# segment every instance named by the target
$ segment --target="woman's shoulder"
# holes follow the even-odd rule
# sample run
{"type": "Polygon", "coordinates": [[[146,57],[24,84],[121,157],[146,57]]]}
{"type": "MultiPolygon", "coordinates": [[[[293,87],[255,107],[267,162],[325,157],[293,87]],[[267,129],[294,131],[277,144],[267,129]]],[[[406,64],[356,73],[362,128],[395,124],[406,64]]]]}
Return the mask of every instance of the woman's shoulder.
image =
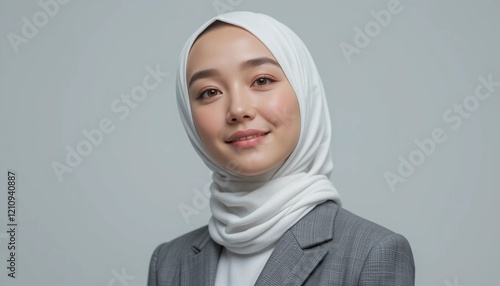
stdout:
{"type": "Polygon", "coordinates": [[[375,239],[388,235],[394,234],[395,232],[387,227],[372,220],[361,216],[346,209],[342,207],[339,207],[336,216],[334,223],[335,225],[335,229],[337,230],[341,229],[344,234],[349,235],[363,235],[370,238],[375,239]]]}
{"type": "Polygon", "coordinates": [[[326,227],[329,231],[333,242],[332,247],[339,247],[345,250],[351,250],[356,252],[361,255],[368,252],[375,247],[383,247],[389,245],[400,249],[405,253],[411,253],[409,242],[406,237],[395,230],[389,228],[384,225],[363,217],[332,202],[327,202],[317,207],[319,209],[315,210],[318,214],[323,213],[328,219],[330,227],[326,227]]]}
{"type": "Polygon", "coordinates": [[[196,252],[196,247],[205,244],[209,239],[208,226],[204,226],[189,232],[170,241],[159,244],[154,250],[150,260],[148,279],[148,285],[157,285],[158,280],[170,286],[172,281],[178,278],[180,263],[185,257],[191,253],[196,252]]]}
{"type": "MultiPolygon", "coordinates": [[[[326,202],[315,209],[302,225],[300,238],[307,237],[307,233],[314,233],[322,238],[323,243],[317,246],[327,249],[327,253],[319,269],[323,269],[326,273],[330,273],[334,268],[338,277],[351,279],[355,285],[372,285],[372,281],[381,281],[375,285],[414,285],[415,267],[412,250],[406,237],[394,230],[356,214],[332,202],[326,202]],[[394,284],[394,278],[405,282],[394,284]],[[339,269],[338,265],[342,265],[339,269]]],[[[335,275],[322,276],[323,271],[317,271],[316,277],[310,281],[325,279],[329,279],[335,275]]],[[[311,285],[324,285],[321,283],[311,283],[311,285]]]]}
{"type": "Polygon", "coordinates": [[[188,250],[192,248],[196,244],[202,242],[209,239],[208,227],[209,226],[205,225],[175,238],[172,240],[159,244],[155,249],[152,255],[162,259],[177,259],[186,254],[188,250]]]}
{"type": "Polygon", "coordinates": [[[334,235],[353,236],[357,236],[361,235],[373,239],[396,233],[394,231],[383,225],[361,216],[339,205],[332,201],[327,201],[319,205],[308,215],[310,220],[322,223],[328,222],[326,223],[333,225],[333,229],[334,235]]]}
{"type": "Polygon", "coordinates": [[[366,218],[360,216],[342,207],[338,207],[334,222],[333,231],[333,241],[337,241],[338,245],[345,250],[351,250],[351,254],[355,256],[368,256],[380,258],[386,255],[400,255],[404,261],[408,261],[414,268],[412,250],[408,239],[403,235],[394,230],[366,218]]]}

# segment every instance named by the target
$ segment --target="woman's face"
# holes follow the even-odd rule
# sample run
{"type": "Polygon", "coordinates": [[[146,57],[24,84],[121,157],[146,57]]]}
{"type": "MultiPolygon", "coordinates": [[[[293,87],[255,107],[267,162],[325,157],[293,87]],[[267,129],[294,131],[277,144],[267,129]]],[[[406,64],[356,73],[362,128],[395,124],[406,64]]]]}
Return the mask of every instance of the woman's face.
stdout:
{"type": "Polygon", "coordinates": [[[276,167],[281,166],[294,149],[300,136],[300,113],[298,101],[294,91],[273,55],[256,37],[244,29],[230,25],[224,25],[208,31],[198,38],[192,47],[188,56],[186,75],[191,109],[195,126],[205,148],[212,158],[226,168],[247,176],[258,175],[276,167]],[[235,136],[239,138],[244,135],[233,135],[238,131],[250,131],[249,135],[258,135],[258,137],[239,141],[232,140],[235,136]]]}

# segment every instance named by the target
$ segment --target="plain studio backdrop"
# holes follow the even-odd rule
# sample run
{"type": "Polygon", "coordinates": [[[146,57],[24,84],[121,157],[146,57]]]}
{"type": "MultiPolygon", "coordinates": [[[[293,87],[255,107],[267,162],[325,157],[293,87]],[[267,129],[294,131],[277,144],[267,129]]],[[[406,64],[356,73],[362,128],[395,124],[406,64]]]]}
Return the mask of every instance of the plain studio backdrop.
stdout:
{"type": "Polygon", "coordinates": [[[0,191],[0,285],[145,285],[150,257],[157,245],[206,224],[210,216],[206,195],[211,173],[194,151],[181,125],[175,99],[175,75],[180,51],[188,37],[205,21],[221,12],[243,10],[265,13],[286,24],[303,39],[315,60],[322,77],[332,118],[334,173],[331,179],[341,195],[346,209],[404,235],[410,242],[415,256],[417,285],[493,285],[497,280],[500,233],[498,180],[500,147],[500,1],[251,1],[247,0],[167,1],[2,1],[0,5],[0,191]],[[15,198],[8,198],[8,183],[15,184],[15,198]],[[8,212],[9,202],[16,207],[15,216],[8,212]],[[11,218],[17,223],[14,233],[8,225],[11,218]],[[8,178],[8,171],[14,172],[16,179],[8,178]],[[12,245],[16,247],[14,257],[8,247],[12,245]],[[16,278],[8,277],[14,270],[16,278]]]}

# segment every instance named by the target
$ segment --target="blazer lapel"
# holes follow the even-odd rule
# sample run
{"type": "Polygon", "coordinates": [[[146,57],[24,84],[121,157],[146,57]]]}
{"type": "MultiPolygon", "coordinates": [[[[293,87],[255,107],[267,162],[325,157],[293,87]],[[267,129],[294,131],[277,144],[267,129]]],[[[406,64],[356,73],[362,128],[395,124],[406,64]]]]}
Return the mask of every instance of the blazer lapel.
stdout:
{"type": "Polygon", "coordinates": [[[198,240],[193,243],[190,255],[186,256],[181,263],[180,273],[180,285],[190,286],[195,285],[201,285],[199,286],[208,285],[212,286],[214,285],[217,266],[221,249],[221,246],[216,243],[211,239],[207,230],[202,234],[198,240]]]}
{"type": "Polygon", "coordinates": [[[334,202],[328,201],[319,205],[307,214],[285,233],[280,239],[256,282],[255,286],[272,285],[302,285],[325,256],[328,252],[328,246],[326,242],[332,241],[333,236],[333,222],[337,213],[338,207],[334,202]]]}

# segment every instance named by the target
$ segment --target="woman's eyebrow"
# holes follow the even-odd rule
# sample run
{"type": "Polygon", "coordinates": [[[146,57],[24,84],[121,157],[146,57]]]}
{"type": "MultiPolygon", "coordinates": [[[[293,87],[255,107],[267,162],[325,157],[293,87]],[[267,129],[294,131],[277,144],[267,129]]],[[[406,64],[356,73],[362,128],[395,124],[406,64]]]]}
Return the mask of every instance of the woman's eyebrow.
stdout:
{"type": "MultiPolygon", "coordinates": [[[[265,64],[271,64],[281,68],[281,67],[277,61],[268,57],[258,57],[260,58],[256,58],[250,59],[245,61],[240,64],[240,69],[243,69],[242,70],[251,68],[259,66],[265,64]]],[[[218,70],[214,69],[205,69],[207,70],[202,70],[194,73],[189,81],[188,88],[194,83],[194,81],[204,78],[217,76],[221,76],[218,70]]]]}
{"type": "Polygon", "coordinates": [[[260,57],[258,58],[250,59],[240,64],[240,69],[246,69],[259,66],[265,64],[271,64],[281,68],[279,64],[275,60],[268,57],[260,57]]]}
{"type": "Polygon", "coordinates": [[[193,74],[189,82],[188,87],[189,88],[190,88],[194,81],[204,78],[218,76],[221,74],[215,69],[205,69],[207,70],[202,70],[197,72],[193,74]]]}

